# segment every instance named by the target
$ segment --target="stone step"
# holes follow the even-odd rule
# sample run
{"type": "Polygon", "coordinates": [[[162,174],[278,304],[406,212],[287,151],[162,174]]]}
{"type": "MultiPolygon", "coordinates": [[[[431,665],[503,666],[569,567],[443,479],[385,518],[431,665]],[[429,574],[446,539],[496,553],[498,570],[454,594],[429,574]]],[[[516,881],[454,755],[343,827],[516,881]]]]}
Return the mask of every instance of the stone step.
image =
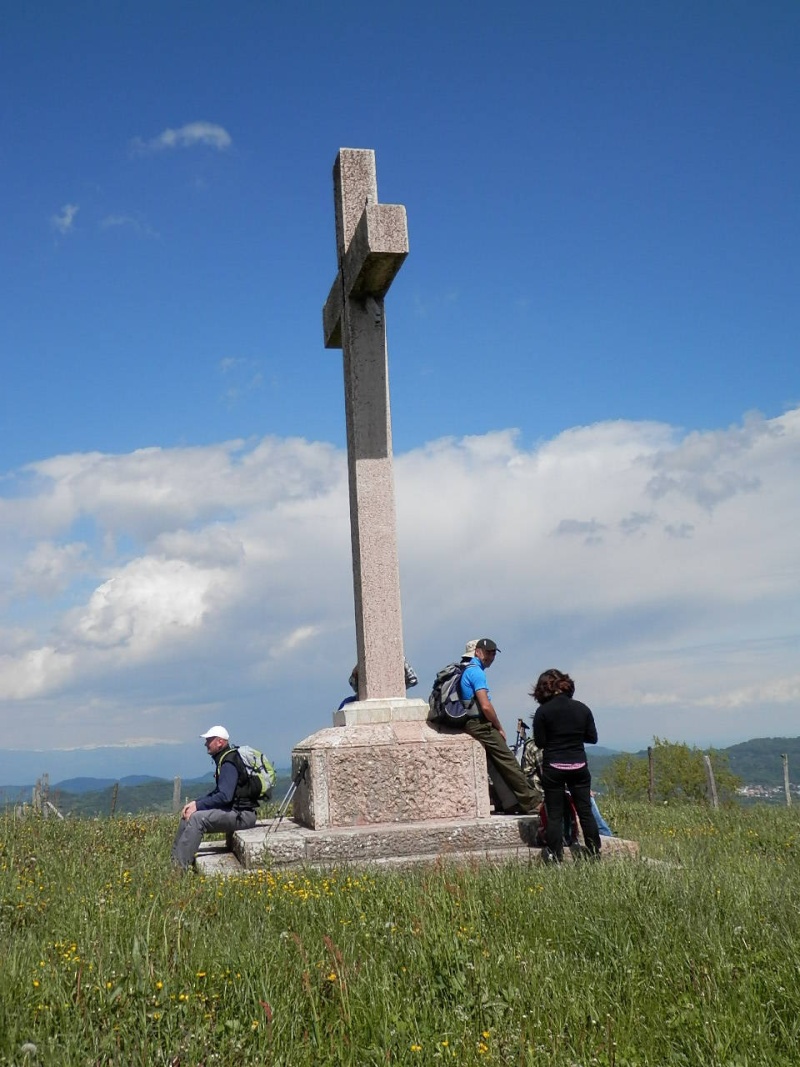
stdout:
{"type": "MultiPolygon", "coordinates": [[[[269,820],[234,835],[233,852],[227,852],[223,842],[204,843],[196,860],[197,869],[208,875],[226,875],[269,868],[274,870],[298,868],[325,869],[337,866],[364,865],[387,868],[409,866],[440,861],[467,862],[532,862],[541,859],[541,849],[535,844],[538,816],[498,816],[480,819],[438,820],[399,824],[391,823],[323,830],[312,830],[288,819],[278,824],[269,820]]],[[[601,859],[638,855],[638,844],[617,838],[603,838],[601,859]]]]}

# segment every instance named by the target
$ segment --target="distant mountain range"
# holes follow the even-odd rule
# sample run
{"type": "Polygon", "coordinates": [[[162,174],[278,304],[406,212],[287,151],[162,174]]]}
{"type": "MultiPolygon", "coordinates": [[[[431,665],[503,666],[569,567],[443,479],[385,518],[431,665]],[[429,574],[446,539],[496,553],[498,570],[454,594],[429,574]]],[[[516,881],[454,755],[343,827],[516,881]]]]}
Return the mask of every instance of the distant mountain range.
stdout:
{"type": "MultiPolygon", "coordinates": [[[[133,814],[171,812],[173,804],[174,780],[145,775],[130,775],[119,779],[82,777],[63,780],[49,785],[48,799],[64,815],[70,814],[90,817],[126,813],[133,814]]],[[[0,808],[31,803],[34,785],[0,785],[0,808]]],[[[191,799],[209,791],[213,786],[213,774],[181,781],[180,799],[191,799]]],[[[274,799],[281,799],[290,785],[291,775],[289,769],[279,772],[274,795],[274,799]]]]}

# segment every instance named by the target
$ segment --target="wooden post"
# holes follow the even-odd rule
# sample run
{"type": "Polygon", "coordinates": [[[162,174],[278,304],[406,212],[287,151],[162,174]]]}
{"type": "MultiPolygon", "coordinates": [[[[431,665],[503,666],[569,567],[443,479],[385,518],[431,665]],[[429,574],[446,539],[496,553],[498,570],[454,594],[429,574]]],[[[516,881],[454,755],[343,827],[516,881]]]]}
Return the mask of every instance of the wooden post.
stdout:
{"type": "Polygon", "coordinates": [[[173,786],[172,809],[173,813],[177,813],[181,808],[181,793],[182,781],[180,776],[176,776],[173,782],[173,786]]]}
{"type": "Polygon", "coordinates": [[[708,754],[704,754],[703,759],[705,764],[710,802],[713,809],[718,809],[719,805],[714,773],[710,757],[708,754]]]}
{"type": "Polygon", "coordinates": [[[783,770],[784,788],[787,808],[791,806],[791,798],[788,763],[788,754],[785,753],[781,755],[783,766],[783,770]]]}
{"type": "Polygon", "coordinates": [[[647,752],[648,756],[648,800],[651,805],[654,803],[654,758],[652,746],[648,746],[647,752]]]}
{"type": "Polygon", "coordinates": [[[119,782],[116,782],[113,787],[112,794],[110,809],[110,817],[113,818],[115,813],[119,789],[119,782]]]}

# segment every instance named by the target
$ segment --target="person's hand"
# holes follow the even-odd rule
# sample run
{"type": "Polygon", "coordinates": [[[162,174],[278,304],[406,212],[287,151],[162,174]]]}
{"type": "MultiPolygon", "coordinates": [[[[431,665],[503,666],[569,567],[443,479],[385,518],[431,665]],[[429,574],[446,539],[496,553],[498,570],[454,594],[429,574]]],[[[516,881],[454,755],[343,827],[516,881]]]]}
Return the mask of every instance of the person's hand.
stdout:
{"type": "Polygon", "coordinates": [[[504,729],[502,726],[498,726],[497,729],[504,741],[507,741],[506,734],[504,729]]]}
{"type": "Polygon", "coordinates": [[[191,801],[186,804],[181,811],[181,815],[182,819],[186,820],[192,816],[197,810],[197,806],[195,801],[191,801]]]}

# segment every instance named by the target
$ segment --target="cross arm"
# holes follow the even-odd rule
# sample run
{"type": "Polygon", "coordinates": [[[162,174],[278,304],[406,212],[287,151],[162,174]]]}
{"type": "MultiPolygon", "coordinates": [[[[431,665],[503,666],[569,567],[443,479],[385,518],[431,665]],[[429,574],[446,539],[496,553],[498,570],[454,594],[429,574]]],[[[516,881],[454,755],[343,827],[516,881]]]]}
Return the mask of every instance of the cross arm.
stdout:
{"type": "Polygon", "coordinates": [[[343,296],[361,298],[368,296],[383,298],[409,252],[406,212],[404,205],[368,204],[362,214],[344,258],[342,273],[344,293],[339,278],[335,281],[323,310],[324,343],[326,348],[338,348],[342,347],[341,328],[343,296]]]}

